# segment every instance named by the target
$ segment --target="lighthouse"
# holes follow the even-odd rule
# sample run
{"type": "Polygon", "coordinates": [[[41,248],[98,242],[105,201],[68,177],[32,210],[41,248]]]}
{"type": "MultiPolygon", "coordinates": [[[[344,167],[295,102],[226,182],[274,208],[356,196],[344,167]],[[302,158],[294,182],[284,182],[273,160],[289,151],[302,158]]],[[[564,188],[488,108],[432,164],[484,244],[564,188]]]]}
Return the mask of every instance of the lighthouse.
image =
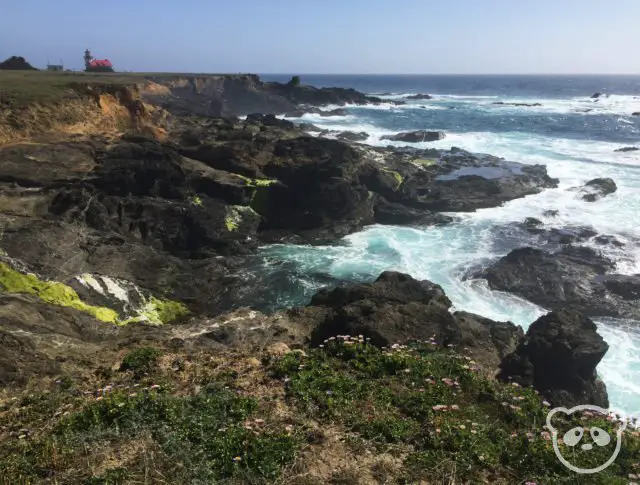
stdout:
{"type": "Polygon", "coordinates": [[[93,58],[89,49],[87,49],[84,55],[85,69],[88,70],[93,59],[93,58]]]}
{"type": "Polygon", "coordinates": [[[90,50],[88,49],[84,53],[85,69],[86,72],[114,72],[113,66],[111,62],[107,59],[95,59],[91,54],[90,50]]]}

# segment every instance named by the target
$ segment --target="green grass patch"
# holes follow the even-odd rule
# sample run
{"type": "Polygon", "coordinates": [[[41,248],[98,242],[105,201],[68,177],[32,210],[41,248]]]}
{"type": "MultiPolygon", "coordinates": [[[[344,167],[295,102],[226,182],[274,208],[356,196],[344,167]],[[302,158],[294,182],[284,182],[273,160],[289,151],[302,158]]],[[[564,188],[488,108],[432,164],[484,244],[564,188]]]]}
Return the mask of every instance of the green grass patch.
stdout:
{"type": "Polygon", "coordinates": [[[209,386],[195,396],[171,396],[160,389],[131,392],[116,392],[90,404],[60,421],[39,439],[14,441],[10,448],[0,448],[0,452],[7,452],[0,461],[0,482],[13,483],[115,483],[157,483],[228,483],[272,483],[280,474],[283,467],[292,462],[300,445],[298,437],[279,426],[270,425],[254,417],[258,407],[257,400],[217,387],[209,386]],[[126,446],[135,451],[120,463],[100,468],[90,466],[94,455],[105,449],[121,449],[126,446]],[[143,443],[139,446],[131,446],[135,442],[143,443]],[[156,456],[152,465],[150,456],[156,456]]]}
{"type": "MultiPolygon", "coordinates": [[[[470,359],[454,352],[438,349],[432,344],[421,344],[406,348],[380,350],[360,339],[326,341],[323,348],[310,351],[307,357],[292,353],[281,358],[272,367],[273,376],[286,382],[288,398],[304,413],[328,423],[338,422],[380,447],[403,445],[408,451],[405,468],[407,484],[425,480],[430,483],[439,483],[453,475],[458,483],[520,483],[528,480],[539,483],[575,483],[575,474],[564,467],[555,455],[549,433],[544,427],[548,408],[534,390],[500,384],[479,374],[470,359]]],[[[626,447],[612,466],[595,477],[591,483],[620,483],[640,465],[640,439],[629,434],[625,438],[626,447]]],[[[592,451],[570,450],[576,460],[585,466],[605,462],[612,449],[597,449],[592,451]]],[[[588,424],[613,432],[613,424],[604,418],[588,424]]]]}
{"type": "Polygon", "coordinates": [[[130,352],[124,357],[120,366],[120,371],[131,371],[137,375],[141,375],[151,373],[157,366],[159,358],[162,354],[160,350],[150,347],[143,347],[130,352]]]}

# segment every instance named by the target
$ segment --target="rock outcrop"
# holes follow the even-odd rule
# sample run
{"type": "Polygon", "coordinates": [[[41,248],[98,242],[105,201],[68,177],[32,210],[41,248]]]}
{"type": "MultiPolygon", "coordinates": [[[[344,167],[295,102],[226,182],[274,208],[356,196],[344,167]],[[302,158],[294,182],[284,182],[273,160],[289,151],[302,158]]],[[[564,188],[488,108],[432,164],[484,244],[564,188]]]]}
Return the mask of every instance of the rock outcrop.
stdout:
{"type": "Polygon", "coordinates": [[[359,284],[327,290],[322,290],[313,297],[308,308],[302,311],[302,319],[308,322],[305,311],[310,311],[314,321],[311,344],[318,345],[328,338],[338,335],[365,335],[376,346],[389,346],[417,340],[428,340],[433,337],[439,345],[457,345],[469,348],[474,357],[490,368],[498,363],[499,359],[514,349],[523,331],[510,322],[495,322],[479,316],[461,312],[453,314],[449,312],[451,303],[440,286],[428,281],[419,281],[406,274],[385,271],[372,284],[359,284]]]}
{"type": "Polygon", "coordinates": [[[331,105],[339,105],[354,104],[358,105],[383,103],[381,99],[363,94],[353,89],[333,88],[316,88],[312,86],[263,82],[257,75],[229,75],[225,76],[211,75],[200,76],[151,76],[142,89],[145,100],[159,105],[177,115],[224,116],[243,116],[251,113],[278,114],[284,113],[301,115],[310,108],[331,105]]]}
{"type": "Polygon", "coordinates": [[[531,325],[523,342],[518,345],[517,349],[502,360],[500,367],[499,379],[537,389],[554,405],[570,408],[578,405],[587,404],[608,408],[609,403],[605,384],[597,377],[596,368],[608,350],[608,345],[598,333],[595,323],[579,313],[562,310],[543,316],[531,325]]]}
{"type": "Polygon", "coordinates": [[[369,134],[365,132],[360,132],[344,131],[337,134],[337,137],[339,140],[356,142],[361,141],[365,141],[369,138],[369,134]]]}
{"type": "Polygon", "coordinates": [[[28,63],[24,57],[17,56],[13,56],[0,63],[0,70],[38,70],[32,66],[28,63]]]}
{"type": "Polygon", "coordinates": [[[384,140],[397,141],[401,141],[411,143],[419,143],[424,142],[437,141],[445,138],[446,135],[442,132],[434,131],[422,131],[407,132],[401,133],[394,135],[386,135],[381,138],[384,140]]]}
{"type": "Polygon", "coordinates": [[[479,276],[486,278],[491,288],[516,294],[544,307],[551,310],[567,309],[581,312],[588,316],[604,316],[640,318],[640,299],[630,297],[634,296],[637,283],[636,279],[606,274],[614,269],[613,263],[592,249],[585,247],[566,246],[556,253],[552,253],[532,248],[524,248],[516,249],[481,272],[479,276]]]}
{"type": "Polygon", "coordinates": [[[585,201],[590,202],[594,202],[617,191],[617,186],[614,180],[610,178],[597,178],[586,183],[584,187],[580,189],[580,197],[585,201]]]}
{"type": "Polygon", "coordinates": [[[414,95],[410,95],[406,97],[406,99],[413,100],[429,100],[434,98],[428,94],[416,94],[414,95]]]}
{"type": "Polygon", "coordinates": [[[625,147],[618,149],[614,150],[614,152],[630,152],[639,151],[640,149],[640,148],[636,147],[625,147]]]}
{"type": "Polygon", "coordinates": [[[515,107],[540,107],[543,105],[540,103],[525,103],[509,102],[505,102],[499,101],[501,102],[493,102],[492,105],[514,106],[515,107]]]}

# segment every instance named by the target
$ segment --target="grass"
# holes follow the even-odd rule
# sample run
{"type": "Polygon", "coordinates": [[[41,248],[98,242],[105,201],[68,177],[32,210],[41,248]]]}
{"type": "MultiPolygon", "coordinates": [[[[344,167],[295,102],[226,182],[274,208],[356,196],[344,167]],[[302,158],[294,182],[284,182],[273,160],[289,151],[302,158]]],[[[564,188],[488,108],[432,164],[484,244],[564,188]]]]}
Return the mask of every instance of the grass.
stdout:
{"type": "Polygon", "coordinates": [[[143,347],[130,352],[124,357],[120,366],[120,371],[132,371],[135,375],[139,376],[150,373],[157,367],[159,358],[162,354],[160,350],[150,347],[143,347]]]}
{"type": "MultiPolygon", "coordinates": [[[[120,362],[121,371],[109,377],[111,383],[87,394],[92,385],[79,379],[59,379],[56,389],[15,395],[0,402],[0,438],[3,430],[11,429],[13,437],[0,441],[0,483],[118,484],[122,483],[221,484],[359,484],[365,472],[379,483],[397,484],[536,483],[571,484],[583,482],[559,463],[544,425],[548,407],[535,391],[489,380],[468,357],[430,342],[378,350],[363,339],[345,337],[326,341],[323,347],[257,361],[253,355],[171,354],[148,347],[127,353],[120,362]],[[369,458],[352,464],[341,455],[335,465],[331,462],[336,433],[343,446],[340,453],[369,458]],[[250,372],[243,362],[253,361],[250,372]]],[[[625,484],[640,471],[640,436],[629,432],[624,434],[623,449],[614,464],[600,474],[589,476],[587,484],[625,484]]],[[[589,453],[576,449],[571,458],[584,466],[602,463],[610,451],[603,448],[589,453]]],[[[615,422],[603,417],[592,417],[588,424],[611,432],[615,422]]],[[[576,417],[558,423],[564,430],[583,423],[576,417]]]]}
{"type": "Polygon", "coordinates": [[[76,96],[77,92],[75,88],[79,85],[91,84],[96,85],[130,85],[149,80],[154,80],[185,76],[230,76],[234,74],[191,74],[169,73],[117,73],[54,72],[40,71],[6,71],[0,70],[0,108],[19,108],[34,103],[45,104],[57,102],[67,98],[76,96]]]}
{"type": "MultiPolygon", "coordinates": [[[[382,450],[392,446],[402,446],[406,451],[404,480],[411,484],[423,479],[430,483],[443,483],[454,474],[456,483],[519,483],[526,481],[534,483],[575,483],[575,475],[563,467],[555,455],[550,434],[544,428],[548,407],[533,390],[498,383],[479,374],[469,359],[455,353],[437,350],[430,344],[392,350],[380,350],[359,339],[328,340],[323,350],[313,350],[308,357],[290,353],[274,366],[274,376],[286,382],[288,398],[304,413],[326,423],[340,422],[347,431],[355,432],[382,450]]],[[[627,483],[626,477],[640,469],[640,439],[629,434],[625,438],[625,445],[616,462],[588,483],[627,483]]],[[[605,463],[612,449],[596,447],[594,451],[571,450],[575,462],[586,468],[605,463]]],[[[589,424],[613,432],[613,423],[604,418],[594,419],[589,424]]],[[[565,425],[574,425],[580,421],[568,421],[565,425]]]]}
{"type": "Polygon", "coordinates": [[[46,483],[87,484],[162,483],[182,484],[201,483],[232,484],[249,483],[254,484],[271,483],[278,477],[285,466],[292,462],[300,446],[300,436],[281,423],[269,419],[261,409],[259,400],[251,396],[243,396],[225,386],[226,376],[208,377],[196,394],[178,392],[179,381],[169,382],[158,365],[159,350],[151,348],[143,348],[127,354],[119,367],[132,372],[121,373],[125,380],[118,384],[102,387],[87,397],[79,389],[58,387],[53,391],[27,395],[19,400],[11,400],[9,406],[0,404],[0,431],[7,427],[28,427],[31,432],[0,443],[0,483],[46,483]],[[142,374],[132,375],[143,370],[146,378],[140,380],[142,374]]]}

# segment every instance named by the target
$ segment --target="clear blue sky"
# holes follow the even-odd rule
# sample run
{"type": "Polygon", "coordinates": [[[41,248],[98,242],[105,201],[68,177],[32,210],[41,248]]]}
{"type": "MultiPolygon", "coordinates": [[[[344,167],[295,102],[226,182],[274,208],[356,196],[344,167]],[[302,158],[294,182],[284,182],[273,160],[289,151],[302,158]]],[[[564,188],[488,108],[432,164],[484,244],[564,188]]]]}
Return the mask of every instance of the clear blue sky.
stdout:
{"type": "Polygon", "coordinates": [[[21,54],[37,67],[62,58],[66,67],[81,68],[84,49],[91,48],[95,57],[111,59],[117,69],[143,71],[297,73],[640,73],[640,0],[227,0],[0,0],[0,59],[21,54]]]}

